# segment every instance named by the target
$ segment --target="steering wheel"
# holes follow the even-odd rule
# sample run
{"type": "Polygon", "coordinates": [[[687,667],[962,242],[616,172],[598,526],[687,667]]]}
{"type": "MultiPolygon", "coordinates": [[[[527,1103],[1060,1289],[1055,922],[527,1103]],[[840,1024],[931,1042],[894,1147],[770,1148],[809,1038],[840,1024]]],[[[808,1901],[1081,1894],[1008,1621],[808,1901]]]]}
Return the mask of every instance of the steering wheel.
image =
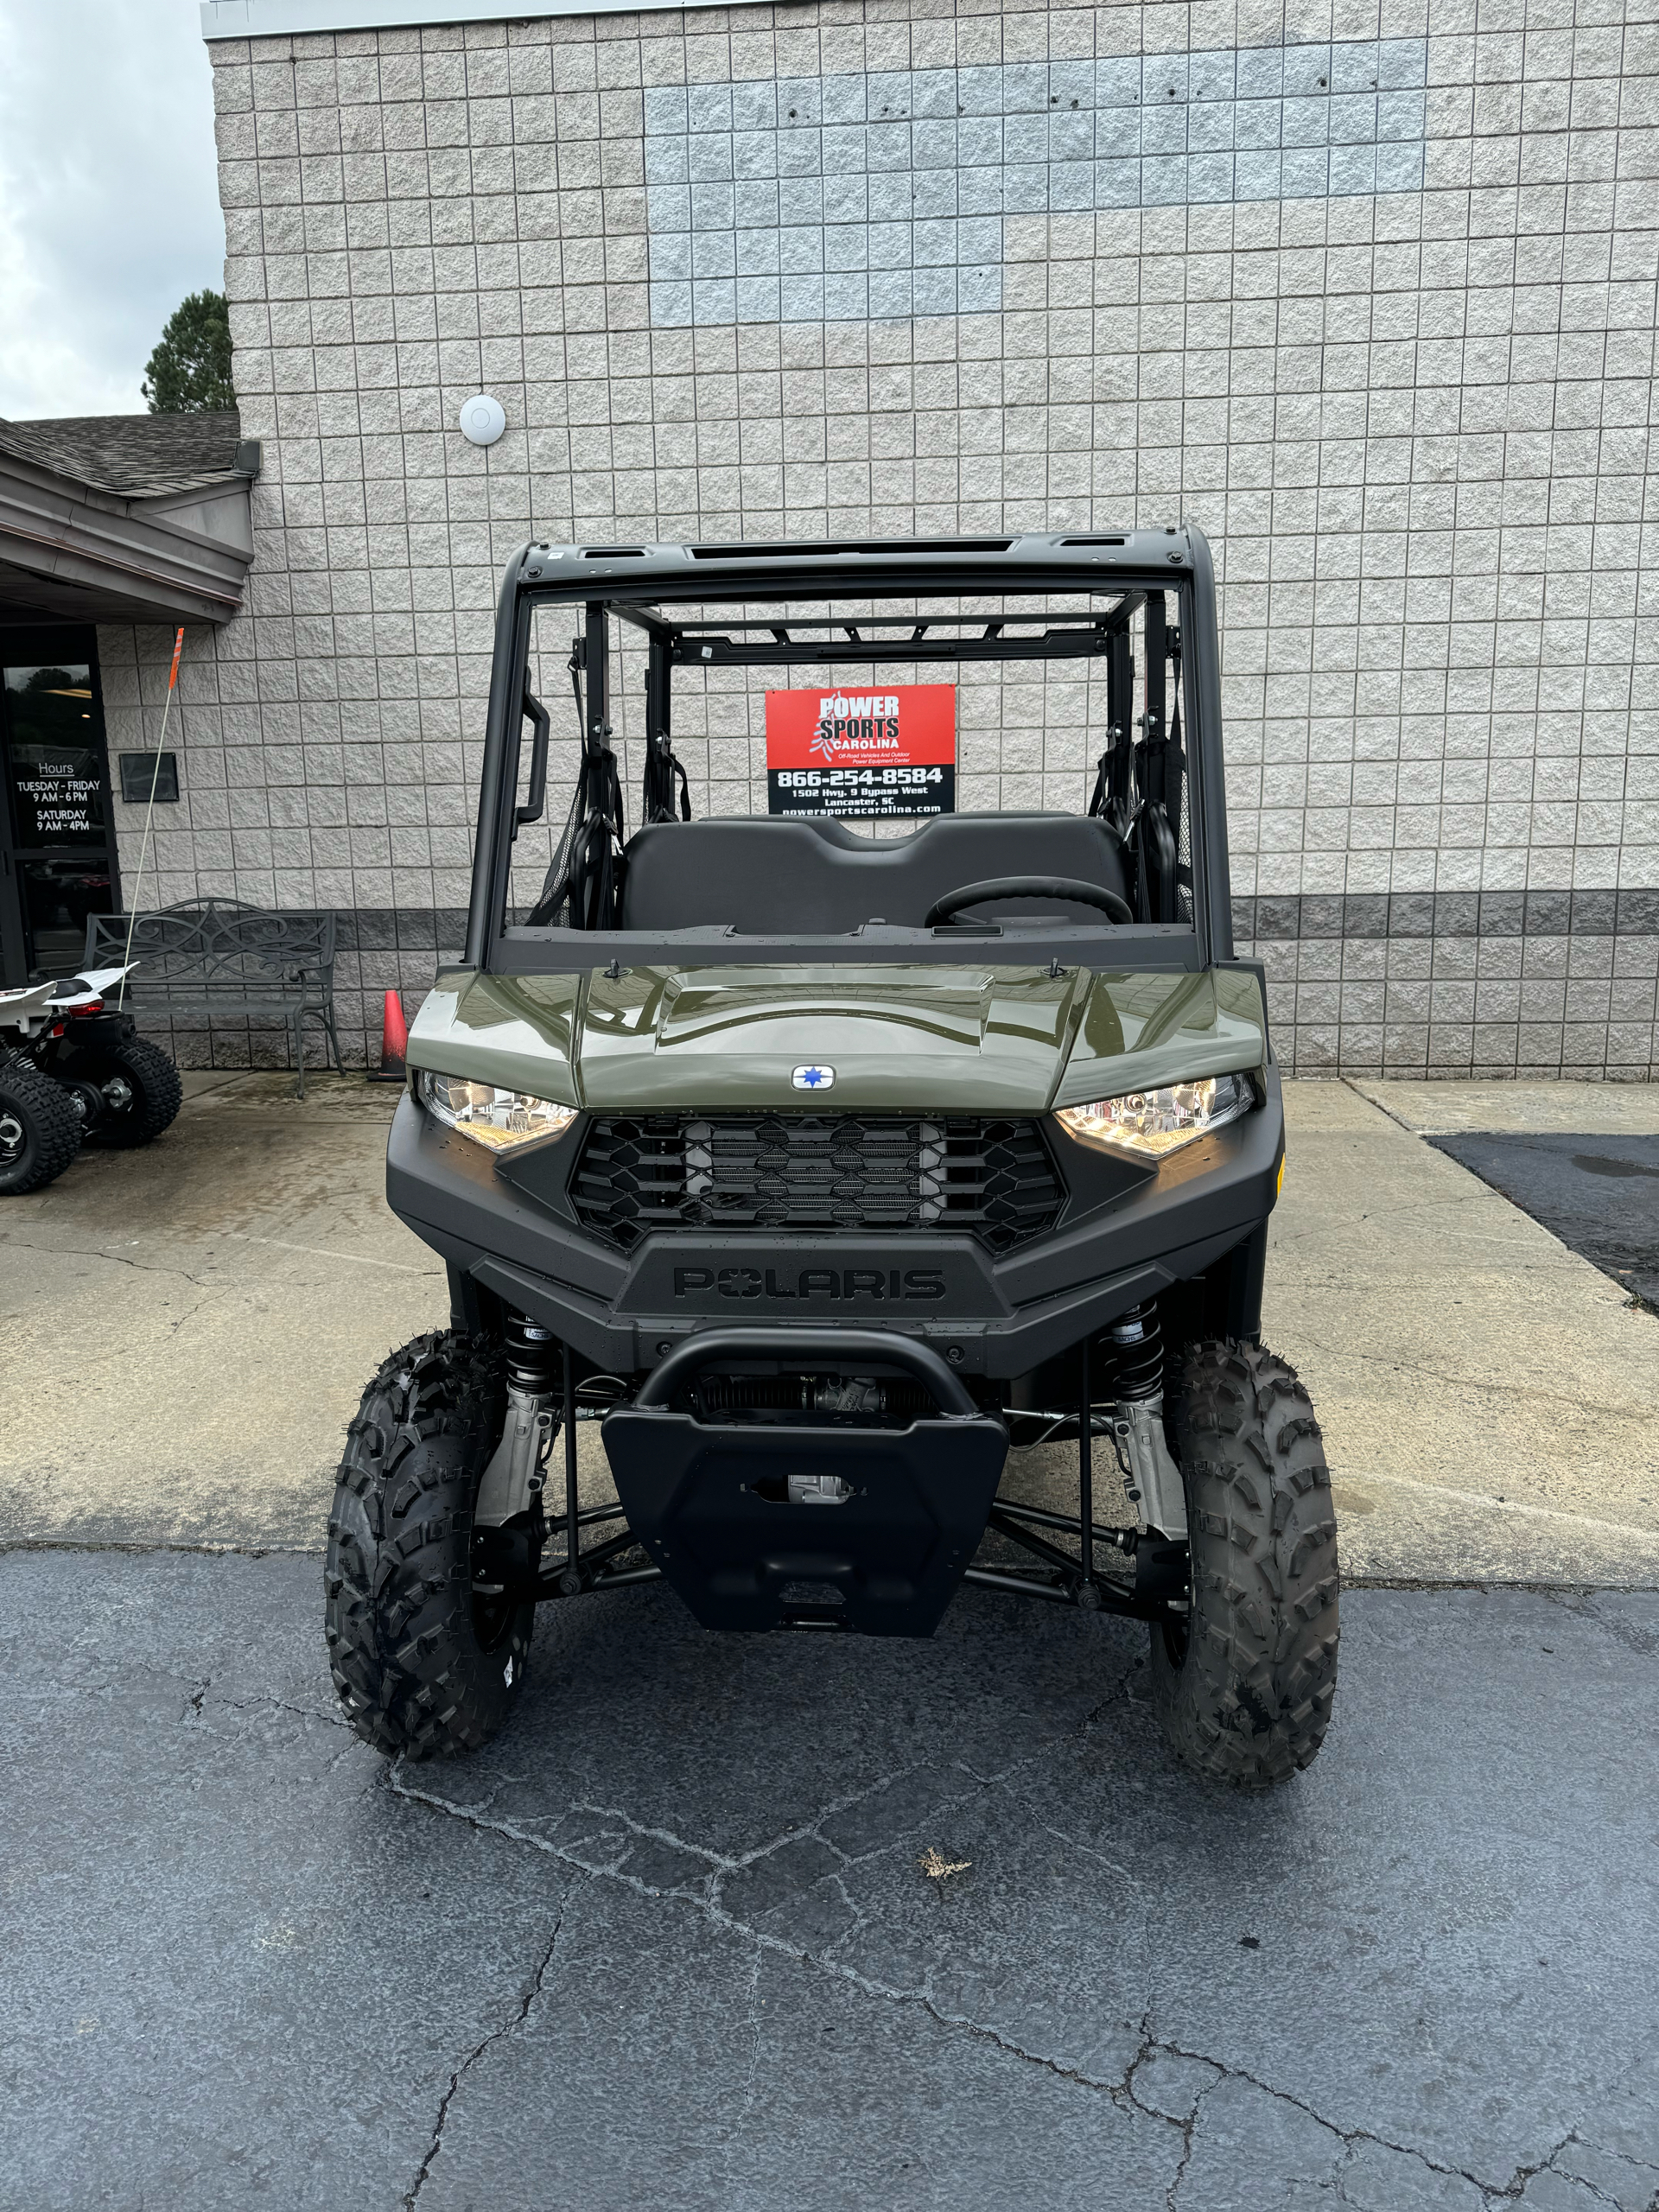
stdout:
{"type": "Polygon", "coordinates": [[[923,926],[930,929],[950,920],[963,910],[984,903],[1024,898],[1058,899],[1095,906],[1116,922],[1132,925],[1135,917],[1127,901],[1116,893],[1080,880],[1043,876],[990,879],[953,890],[935,901],[926,914],[923,926]]]}

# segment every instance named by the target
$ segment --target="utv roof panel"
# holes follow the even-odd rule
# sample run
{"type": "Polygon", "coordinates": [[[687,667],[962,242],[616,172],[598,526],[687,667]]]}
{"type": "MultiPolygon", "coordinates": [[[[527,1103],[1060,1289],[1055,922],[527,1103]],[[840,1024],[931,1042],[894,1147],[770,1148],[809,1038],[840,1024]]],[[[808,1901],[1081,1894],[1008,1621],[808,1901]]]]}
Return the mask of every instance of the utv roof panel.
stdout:
{"type": "Polygon", "coordinates": [[[907,539],[845,539],[724,544],[695,543],[582,546],[542,541],[525,545],[510,571],[517,586],[575,596],[592,593],[598,581],[626,578],[628,590],[667,598],[773,595],[867,594],[872,588],[967,593],[1014,588],[1039,591],[1098,585],[1103,575],[1114,581],[1187,575],[1208,561],[1202,535],[1184,521],[1179,525],[1107,533],[1024,533],[1016,537],[907,539]]]}

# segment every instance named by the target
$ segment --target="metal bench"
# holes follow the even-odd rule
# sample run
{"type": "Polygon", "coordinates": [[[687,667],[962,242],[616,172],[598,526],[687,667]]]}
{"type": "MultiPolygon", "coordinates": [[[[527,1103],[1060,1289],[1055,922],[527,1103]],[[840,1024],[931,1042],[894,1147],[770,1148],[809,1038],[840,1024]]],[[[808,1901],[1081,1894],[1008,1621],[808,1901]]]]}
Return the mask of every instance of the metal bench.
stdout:
{"type": "Polygon", "coordinates": [[[337,1069],[343,1073],[334,1012],[336,916],[328,911],[260,909],[236,900],[209,898],[137,915],[94,915],[88,919],[85,957],[88,968],[119,965],[128,956],[137,964],[125,983],[125,1001],[137,1013],[151,1010],[178,1021],[193,1015],[207,1019],[280,1018],[291,1032],[299,1096],[304,1096],[303,1024],[308,1015],[321,1021],[337,1069]]]}

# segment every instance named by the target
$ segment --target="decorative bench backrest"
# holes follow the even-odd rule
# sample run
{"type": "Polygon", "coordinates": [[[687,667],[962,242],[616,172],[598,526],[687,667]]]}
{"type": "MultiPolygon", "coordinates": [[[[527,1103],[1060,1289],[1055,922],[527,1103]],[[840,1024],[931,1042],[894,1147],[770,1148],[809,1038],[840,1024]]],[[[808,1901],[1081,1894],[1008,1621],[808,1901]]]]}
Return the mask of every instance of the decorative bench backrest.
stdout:
{"type": "MultiPolygon", "coordinates": [[[[138,965],[128,989],[143,992],[177,982],[196,989],[222,988],[228,992],[283,985],[331,992],[337,916],[327,911],[260,909],[238,901],[210,898],[139,914],[132,924],[131,957],[138,965]]],[[[119,964],[124,956],[130,918],[118,915],[89,917],[85,959],[88,968],[119,964]]]]}

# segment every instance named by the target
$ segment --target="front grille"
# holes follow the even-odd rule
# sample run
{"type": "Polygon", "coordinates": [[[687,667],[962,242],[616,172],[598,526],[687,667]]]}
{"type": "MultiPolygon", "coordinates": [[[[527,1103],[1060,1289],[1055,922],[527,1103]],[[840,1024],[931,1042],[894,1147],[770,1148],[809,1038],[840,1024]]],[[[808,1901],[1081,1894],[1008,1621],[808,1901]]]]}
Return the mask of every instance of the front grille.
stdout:
{"type": "Polygon", "coordinates": [[[626,1251],[652,1230],[776,1232],[972,1233],[994,1254],[1007,1253],[1051,1229],[1065,1196],[1039,1128],[1029,1120],[950,1116],[905,1118],[852,1114],[752,1113],[597,1117],[588,1131],[569,1193],[577,1217],[589,1233],[626,1251]]]}

